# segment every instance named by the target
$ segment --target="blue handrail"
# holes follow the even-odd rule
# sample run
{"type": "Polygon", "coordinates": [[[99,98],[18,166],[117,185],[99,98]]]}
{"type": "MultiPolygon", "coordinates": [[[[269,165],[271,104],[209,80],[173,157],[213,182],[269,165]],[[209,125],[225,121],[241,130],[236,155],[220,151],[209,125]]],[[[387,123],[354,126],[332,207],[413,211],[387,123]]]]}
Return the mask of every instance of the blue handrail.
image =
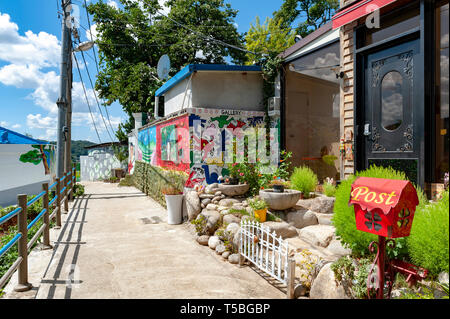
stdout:
{"type": "Polygon", "coordinates": [[[69,183],[73,182],[70,180],[67,182],[67,186],[71,184],[69,183]]]}
{"type": "Polygon", "coordinates": [[[49,206],[51,206],[55,201],[58,197],[58,195],[54,195],[56,196],[49,202],[49,206]]]}
{"type": "Polygon", "coordinates": [[[0,250],[0,257],[8,251],[22,236],[21,232],[20,234],[19,232],[16,236],[3,247],[0,250]]]}
{"type": "Polygon", "coordinates": [[[49,191],[50,190],[56,186],[57,184],[57,182],[55,182],[49,187],[49,191]]]}
{"type": "Polygon", "coordinates": [[[61,195],[66,189],[66,187],[64,187],[60,192],[61,195]]]}
{"type": "Polygon", "coordinates": [[[0,225],[7,221],[18,214],[22,211],[22,208],[20,207],[18,207],[11,212],[4,216],[0,218],[0,225]]]}
{"type": "Polygon", "coordinates": [[[27,201],[27,206],[30,206],[31,205],[42,197],[42,196],[46,194],[46,193],[47,192],[43,191],[34,198],[32,199],[28,202],[27,201]]]}
{"type": "Polygon", "coordinates": [[[30,223],[27,227],[28,230],[33,227],[36,222],[44,215],[47,210],[44,208],[36,218],[31,222],[30,223]]]}

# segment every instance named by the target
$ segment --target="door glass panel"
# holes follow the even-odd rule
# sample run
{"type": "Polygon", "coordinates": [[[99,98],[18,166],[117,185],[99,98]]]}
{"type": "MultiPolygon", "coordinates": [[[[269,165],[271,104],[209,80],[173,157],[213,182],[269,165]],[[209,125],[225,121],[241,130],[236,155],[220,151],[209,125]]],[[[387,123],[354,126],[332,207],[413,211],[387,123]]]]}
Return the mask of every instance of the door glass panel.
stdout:
{"type": "Polygon", "coordinates": [[[389,71],[384,77],[382,81],[381,88],[381,96],[382,100],[381,103],[382,125],[386,130],[391,131],[395,130],[402,124],[403,114],[403,100],[402,89],[403,79],[400,73],[396,71],[389,71]]]}

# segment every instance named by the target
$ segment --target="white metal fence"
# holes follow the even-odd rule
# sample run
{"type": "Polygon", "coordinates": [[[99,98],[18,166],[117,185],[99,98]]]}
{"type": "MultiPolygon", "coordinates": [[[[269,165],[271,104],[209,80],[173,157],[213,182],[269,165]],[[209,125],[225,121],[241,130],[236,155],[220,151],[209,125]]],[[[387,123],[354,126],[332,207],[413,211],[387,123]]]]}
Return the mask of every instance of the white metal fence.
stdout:
{"type": "Polygon", "coordinates": [[[287,293],[289,298],[293,298],[294,283],[295,275],[295,261],[289,258],[289,247],[288,242],[283,240],[281,236],[277,237],[275,230],[272,234],[269,228],[257,222],[245,220],[241,222],[240,235],[239,251],[241,258],[241,265],[244,257],[260,269],[283,284],[287,285],[288,289],[287,293]]]}

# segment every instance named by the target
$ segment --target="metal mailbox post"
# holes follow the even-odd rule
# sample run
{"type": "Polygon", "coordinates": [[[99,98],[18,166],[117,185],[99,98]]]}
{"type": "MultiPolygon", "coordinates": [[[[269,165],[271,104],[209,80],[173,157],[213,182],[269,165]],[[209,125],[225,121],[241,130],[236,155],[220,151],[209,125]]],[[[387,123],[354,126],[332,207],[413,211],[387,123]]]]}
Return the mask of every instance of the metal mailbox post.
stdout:
{"type": "Polygon", "coordinates": [[[389,298],[396,272],[400,272],[408,275],[408,281],[412,282],[418,277],[424,278],[427,274],[426,270],[407,263],[396,260],[390,261],[385,255],[386,244],[396,245],[392,238],[407,237],[410,233],[416,207],[419,203],[417,194],[415,188],[409,181],[401,180],[393,180],[377,178],[359,177],[352,185],[351,193],[349,204],[354,206],[356,225],[358,230],[378,235],[378,242],[372,242],[369,246],[369,250],[373,253],[377,245],[377,253],[373,265],[369,272],[368,283],[368,293],[369,299],[373,288],[376,292],[376,299],[383,299],[385,294],[385,287],[388,289],[387,298],[389,298]],[[374,273],[375,263],[377,267],[376,277],[374,273]]]}

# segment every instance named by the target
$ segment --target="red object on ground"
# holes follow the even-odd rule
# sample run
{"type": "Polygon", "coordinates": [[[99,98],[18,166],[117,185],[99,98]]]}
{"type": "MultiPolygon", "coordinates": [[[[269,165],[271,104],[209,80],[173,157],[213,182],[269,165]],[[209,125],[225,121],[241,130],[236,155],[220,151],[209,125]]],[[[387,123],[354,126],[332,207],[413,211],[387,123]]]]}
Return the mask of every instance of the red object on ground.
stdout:
{"type": "Polygon", "coordinates": [[[411,182],[403,180],[393,180],[377,178],[360,177],[352,184],[351,195],[348,205],[354,205],[356,224],[357,229],[363,231],[375,234],[380,236],[392,238],[405,237],[409,236],[413,220],[416,207],[419,203],[416,191],[411,182]]]}
{"type": "Polygon", "coordinates": [[[335,29],[358,19],[373,12],[375,9],[379,9],[383,7],[396,1],[397,0],[362,0],[347,8],[343,10],[336,13],[332,18],[332,25],[333,29],[335,29]]]}
{"type": "Polygon", "coordinates": [[[414,265],[401,260],[393,259],[395,260],[391,260],[390,264],[392,268],[393,273],[394,273],[393,277],[395,278],[395,273],[399,272],[406,276],[406,280],[410,286],[413,286],[418,280],[422,280],[426,278],[428,274],[428,270],[421,267],[417,266],[414,265]]]}

